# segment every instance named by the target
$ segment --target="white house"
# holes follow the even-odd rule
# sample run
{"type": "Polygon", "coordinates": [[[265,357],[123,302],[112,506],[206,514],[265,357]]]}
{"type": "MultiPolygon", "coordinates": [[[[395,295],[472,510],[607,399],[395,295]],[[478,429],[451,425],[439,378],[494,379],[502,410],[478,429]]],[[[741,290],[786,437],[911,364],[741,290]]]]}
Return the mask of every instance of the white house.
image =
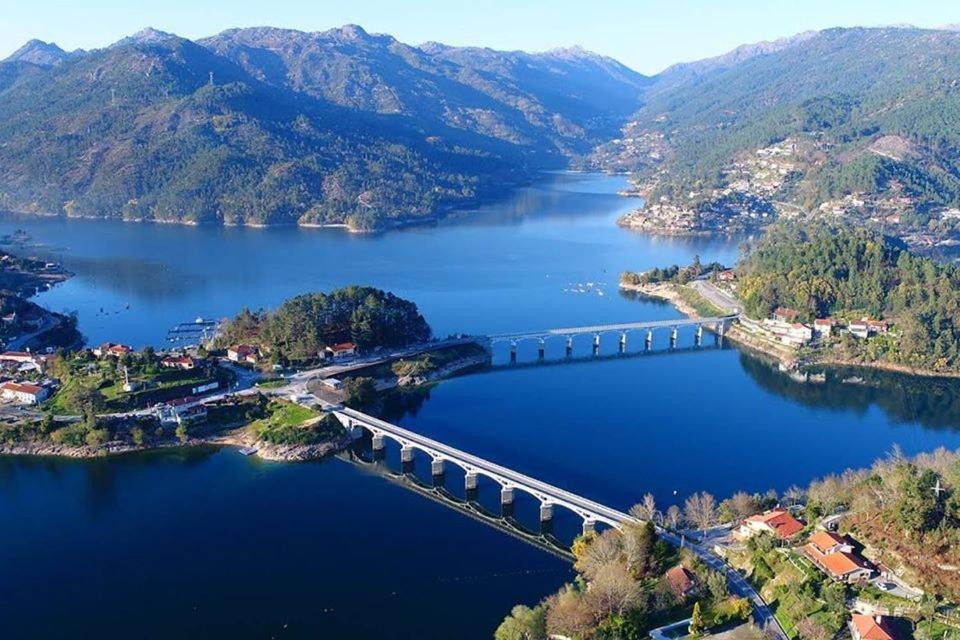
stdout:
{"type": "Polygon", "coordinates": [[[8,381],[0,384],[0,397],[6,400],[17,402],[18,404],[33,405],[38,404],[46,399],[50,393],[47,388],[29,383],[20,383],[12,381],[8,381]]]}

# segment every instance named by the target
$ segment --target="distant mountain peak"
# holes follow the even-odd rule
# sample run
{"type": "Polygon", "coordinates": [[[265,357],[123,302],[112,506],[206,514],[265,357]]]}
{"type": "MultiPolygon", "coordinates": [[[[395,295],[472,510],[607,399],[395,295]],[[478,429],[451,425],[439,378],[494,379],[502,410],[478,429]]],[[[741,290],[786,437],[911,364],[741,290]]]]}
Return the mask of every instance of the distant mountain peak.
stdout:
{"type": "Polygon", "coordinates": [[[54,43],[49,43],[36,39],[32,39],[25,44],[7,58],[5,61],[15,61],[28,62],[39,66],[46,67],[56,66],[73,55],[62,49],[54,43]]]}
{"type": "Polygon", "coordinates": [[[180,39],[178,36],[152,27],[147,27],[134,34],[124,38],[114,43],[111,47],[118,47],[139,44],[152,44],[180,39]]]}

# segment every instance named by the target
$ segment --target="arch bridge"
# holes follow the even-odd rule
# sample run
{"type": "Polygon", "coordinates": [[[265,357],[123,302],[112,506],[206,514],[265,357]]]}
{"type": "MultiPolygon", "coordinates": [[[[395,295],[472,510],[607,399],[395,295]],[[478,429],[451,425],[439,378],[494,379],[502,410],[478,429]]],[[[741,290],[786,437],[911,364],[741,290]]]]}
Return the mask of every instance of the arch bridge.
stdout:
{"type": "Polygon", "coordinates": [[[357,436],[362,429],[371,433],[374,452],[383,450],[387,438],[401,445],[401,458],[404,463],[412,462],[416,450],[420,450],[432,458],[431,470],[434,476],[442,475],[446,464],[453,464],[464,470],[467,492],[476,491],[479,476],[486,476],[501,486],[501,505],[507,507],[513,504],[515,491],[524,491],[540,501],[540,522],[552,521],[554,508],[559,506],[570,510],[582,519],[584,534],[593,530],[598,522],[619,529],[625,522],[640,522],[628,514],[544,482],[395,425],[352,409],[338,407],[333,412],[348,431],[357,436]]]}

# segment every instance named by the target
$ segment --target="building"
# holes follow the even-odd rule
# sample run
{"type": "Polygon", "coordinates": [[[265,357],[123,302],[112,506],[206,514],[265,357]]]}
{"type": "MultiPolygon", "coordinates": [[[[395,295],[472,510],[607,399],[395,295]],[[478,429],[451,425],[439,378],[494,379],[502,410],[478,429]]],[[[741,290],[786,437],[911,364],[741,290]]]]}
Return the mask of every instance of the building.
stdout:
{"type": "Polygon", "coordinates": [[[867,323],[864,321],[858,321],[849,323],[847,328],[849,333],[855,337],[862,339],[866,339],[869,335],[869,329],[867,323]]]}
{"type": "Polygon", "coordinates": [[[188,355],[182,355],[180,356],[166,356],[161,362],[163,367],[182,370],[193,370],[197,365],[197,360],[188,355]]]}
{"type": "Polygon", "coordinates": [[[357,348],[354,342],[344,342],[325,347],[327,348],[324,351],[325,357],[332,358],[337,358],[355,355],[357,348]]]}
{"type": "Polygon", "coordinates": [[[130,347],[122,344],[104,343],[94,348],[92,352],[97,358],[110,357],[119,357],[123,355],[132,353],[133,349],[130,347]]]}
{"type": "Polygon", "coordinates": [[[828,318],[822,319],[815,319],[813,325],[814,334],[822,338],[831,336],[832,334],[834,324],[832,319],[828,318]]]}
{"type": "Polygon", "coordinates": [[[851,633],[854,640],[895,640],[896,636],[888,620],[881,616],[873,616],[854,613],[851,620],[850,625],[851,633]]]}
{"type": "Polygon", "coordinates": [[[22,364],[25,363],[37,363],[34,354],[28,352],[10,351],[6,352],[0,353],[0,362],[13,362],[22,364]]]}
{"type": "Polygon", "coordinates": [[[13,401],[19,404],[30,405],[36,405],[45,400],[49,395],[49,389],[29,383],[21,383],[12,381],[8,381],[0,384],[0,395],[4,400],[13,401]]]}
{"type": "Polygon", "coordinates": [[[205,406],[198,403],[198,398],[192,396],[176,399],[156,407],[157,415],[162,424],[189,424],[197,422],[205,421],[207,417],[207,410],[205,406]]]}
{"type": "Polygon", "coordinates": [[[800,315],[798,311],[789,308],[779,307],[773,312],[774,319],[786,323],[794,323],[800,315]]]}
{"type": "Polygon", "coordinates": [[[808,543],[802,548],[802,552],[817,566],[835,580],[848,583],[865,581],[873,577],[877,573],[872,565],[855,551],[849,539],[845,536],[830,531],[819,531],[810,537],[808,543]]]}
{"type": "Polygon", "coordinates": [[[740,540],[744,540],[761,533],[767,533],[781,540],[788,540],[795,536],[803,530],[804,525],[784,509],[776,509],[748,517],[734,533],[734,537],[740,540]]]}
{"type": "Polygon", "coordinates": [[[242,344],[229,347],[227,350],[227,358],[231,361],[241,363],[256,364],[259,357],[259,349],[255,346],[242,344]]]}
{"type": "Polygon", "coordinates": [[[666,572],[665,579],[670,590],[678,600],[684,600],[697,592],[697,585],[696,576],[685,567],[681,565],[677,565],[666,572]]]}
{"type": "Polygon", "coordinates": [[[717,276],[718,281],[723,282],[733,282],[736,278],[735,272],[731,269],[723,271],[721,271],[717,276]]]}

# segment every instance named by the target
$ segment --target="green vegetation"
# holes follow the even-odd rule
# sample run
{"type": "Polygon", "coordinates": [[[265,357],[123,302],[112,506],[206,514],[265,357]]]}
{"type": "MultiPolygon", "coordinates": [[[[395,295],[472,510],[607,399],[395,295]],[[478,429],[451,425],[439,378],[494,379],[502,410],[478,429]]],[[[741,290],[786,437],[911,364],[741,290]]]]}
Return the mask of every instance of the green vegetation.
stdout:
{"type": "Polygon", "coordinates": [[[164,368],[152,349],[148,348],[137,354],[128,354],[118,358],[109,357],[97,360],[88,350],[68,355],[59,353],[50,364],[50,373],[61,380],[61,389],[44,405],[50,412],[59,415],[87,415],[91,413],[107,413],[122,412],[189,395],[195,387],[213,381],[226,382],[225,373],[213,364],[205,362],[190,370],[164,368]],[[135,391],[124,391],[124,366],[135,391]]]}
{"type": "Polygon", "coordinates": [[[366,408],[373,404],[377,399],[377,393],[375,384],[372,378],[366,377],[352,377],[344,380],[344,404],[349,407],[354,409],[361,410],[366,408]]]}
{"type": "MultiPolygon", "coordinates": [[[[641,639],[653,628],[690,611],[688,599],[674,592],[664,576],[665,571],[680,562],[693,575],[697,586],[692,610],[697,623],[691,625],[691,633],[700,633],[717,626],[749,619],[751,610],[749,602],[731,597],[722,575],[718,583],[714,572],[686,551],[679,553],[659,537],[650,521],[644,524],[627,524],[622,531],[610,530],[577,538],[572,548],[578,575],[576,580],[532,609],[524,606],[515,607],[497,630],[495,637],[499,639],[524,638],[542,640],[553,634],[582,639],[589,638],[598,640],[641,639]]],[[[634,511],[645,509],[648,505],[637,505],[634,511]]]]}
{"type": "Polygon", "coordinates": [[[328,440],[342,433],[343,429],[336,417],[329,414],[322,414],[309,408],[283,400],[271,400],[265,408],[266,415],[250,424],[250,428],[260,440],[273,444],[290,445],[308,445],[328,440]]]}
{"type": "Polygon", "coordinates": [[[782,224],[774,226],[738,266],[739,292],[749,316],[766,318],[778,305],[795,309],[807,320],[834,315],[849,319],[859,319],[864,316],[892,321],[897,332],[885,337],[859,342],[848,336],[840,344],[846,355],[868,361],[881,361],[939,371],[957,371],[960,367],[960,269],[911,254],[899,243],[873,232],[822,224],[801,226],[782,224]]]}
{"type": "MultiPolygon", "coordinates": [[[[955,150],[960,146],[960,95],[946,78],[960,71],[960,42],[954,32],[894,27],[873,29],[831,29],[799,37],[761,55],[740,54],[677,67],[661,74],[646,95],[645,103],[631,123],[631,138],[662,136],[664,163],[650,163],[645,154],[637,155],[636,167],[655,182],[651,203],[661,195],[683,202],[692,191],[705,207],[713,207],[714,189],[724,189],[740,179],[736,167],[757,150],[789,140],[792,172],[774,193],[758,192],[768,204],[786,201],[807,210],[850,194],[863,193],[910,200],[902,225],[926,230],[932,208],[960,206],[960,164],[955,150]]],[[[934,218],[934,225],[947,224],[934,218]]]]}
{"type": "Polygon", "coordinates": [[[428,339],[431,334],[430,328],[414,303],[372,287],[350,286],[328,293],[315,293],[299,295],[286,301],[275,311],[250,312],[247,308],[224,326],[219,339],[223,346],[240,343],[255,344],[274,361],[279,363],[316,361],[325,347],[339,342],[353,341],[361,351],[380,347],[399,347],[428,339]]]}
{"type": "Polygon", "coordinates": [[[700,260],[699,256],[695,256],[693,262],[685,267],[674,265],[665,268],[657,267],[642,273],[624,271],[620,278],[621,283],[635,286],[665,283],[686,284],[702,276],[707,275],[714,277],[721,271],[726,269],[722,264],[715,262],[703,265],[700,260]]]}

